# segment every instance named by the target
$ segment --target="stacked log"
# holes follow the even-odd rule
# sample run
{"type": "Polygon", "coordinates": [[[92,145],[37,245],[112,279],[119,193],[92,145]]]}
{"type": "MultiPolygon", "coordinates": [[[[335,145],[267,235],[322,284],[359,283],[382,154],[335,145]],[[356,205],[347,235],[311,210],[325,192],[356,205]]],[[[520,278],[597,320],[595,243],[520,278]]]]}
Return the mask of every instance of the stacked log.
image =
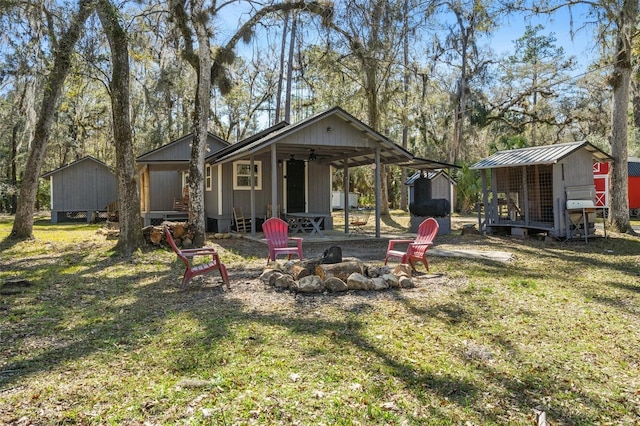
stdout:
{"type": "Polygon", "coordinates": [[[168,245],[164,231],[164,226],[168,226],[171,231],[175,242],[178,247],[187,248],[193,247],[192,246],[193,239],[196,233],[194,225],[184,222],[171,222],[165,221],[159,226],[152,225],[143,228],[143,235],[147,243],[158,246],[159,245],[169,246],[168,245]]]}

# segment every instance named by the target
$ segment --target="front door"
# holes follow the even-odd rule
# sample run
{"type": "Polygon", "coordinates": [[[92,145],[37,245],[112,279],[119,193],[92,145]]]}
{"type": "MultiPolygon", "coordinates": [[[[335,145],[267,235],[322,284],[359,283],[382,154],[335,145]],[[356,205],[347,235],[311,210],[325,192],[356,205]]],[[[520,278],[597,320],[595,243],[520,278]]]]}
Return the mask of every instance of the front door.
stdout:
{"type": "Polygon", "coordinates": [[[301,160],[288,160],[287,163],[286,189],[287,195],[287,212],[292,213],[305,212],[305,162],[301,160]]]}

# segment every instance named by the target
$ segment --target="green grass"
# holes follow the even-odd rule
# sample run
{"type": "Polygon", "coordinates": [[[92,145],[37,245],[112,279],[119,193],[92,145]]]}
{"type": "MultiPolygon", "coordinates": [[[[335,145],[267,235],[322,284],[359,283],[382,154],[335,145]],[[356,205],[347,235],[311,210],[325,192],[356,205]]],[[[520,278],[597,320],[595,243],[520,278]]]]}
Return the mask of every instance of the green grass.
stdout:
{"type": "Polygon", "coordinates": [[[301,424],[305,425],[408,424],[533,424],[535,407],[543,408],[552,424],[638,424],[640,408],[640,238],[614,234],[610,238],[566,243],[484,236],[441,236],[438,245],[513,252],[515,260],[509,264],[430,256],[431,276],[424,275],[417,288],[394,291],[305,296],[275,291],[255,281],[264,263],[263,246],[252,252],[236,240],[216,240],[232,281],[232,292],[225,291],[215,278],[198,280],[188,292],[177,292],[182,268],[171,251],[143,249],[127,262],[112,256],[113,245],[94,225],[36,223],[34,240],[14,244],[5,240],[11,229],[11,217],[0,217],[0,284],[20,278],[34,284],[20,292],[0,293],[0,424],[208,424],[301,424]]]}

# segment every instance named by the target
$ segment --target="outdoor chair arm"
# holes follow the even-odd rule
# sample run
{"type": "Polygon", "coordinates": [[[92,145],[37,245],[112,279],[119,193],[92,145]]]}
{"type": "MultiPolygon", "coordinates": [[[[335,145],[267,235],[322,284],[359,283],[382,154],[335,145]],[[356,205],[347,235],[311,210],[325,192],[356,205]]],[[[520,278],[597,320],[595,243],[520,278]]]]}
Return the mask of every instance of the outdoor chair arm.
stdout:
{"type": "Polygon", "coordinates": [[[411,239],[396,239],[394,240],[389,240],[388,247],[387,251],[388,250],[393,250],[396,244],[407,244],[414,243],[415,240],[411,239]]]}
{"type": "Polygon", "coordinates": [[[181,249],[181,253],[189,257],[200,255],[206,255],[210,254],[217,255],[217,251],[215,250],[216,249],[203,247],[204,248],[185,249],[181,249]]]}

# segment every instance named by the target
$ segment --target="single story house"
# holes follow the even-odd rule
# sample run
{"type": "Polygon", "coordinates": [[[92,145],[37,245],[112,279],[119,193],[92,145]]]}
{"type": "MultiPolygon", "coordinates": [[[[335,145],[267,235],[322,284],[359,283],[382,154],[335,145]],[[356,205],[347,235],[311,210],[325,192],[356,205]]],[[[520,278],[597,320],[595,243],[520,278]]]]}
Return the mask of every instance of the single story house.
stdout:
{"type": "Polygon", "coordinates": [[[117,184],[114,172],[104,163],[90,156],[86,156],[73,162],[42,175],[41,177],[50,181],[51,222],[56,223],[64,221],[75,221],[79,220],[91,222],[106,213],[108,204],[117,201],[117,184]]]}
{"type": "Polygon", "coordinates": [[[497,232],[501,229],[509,231],[514,235],[525,235],[529,232],[544,232],[553,237],[560,238],[570,238],[577,235],[583,236],[592,233],[595,216],[595,193],[593,169],[594,161],[604,162],[612,160],[609,155],[587,141],[580,141],[568,143],[500,151],[472,165],[469,169],[481,171],[483,195],[478,211],[479,230],[489,232],[497,232]]]}
{"type": "MultiPolygon", "coordinates": [[[[419,169],[438,169],[457,166],[415,157],[409,152],[340,108],[336,107],[293,124],[280,123],[233,145],[212,136],[210,153],[205,159],[205,208],[209,231],[223,232],[232,229],[233,208],[243,210],[244,216],[252,218],[251,232],[260,231],[259,222],[270,211],[291,215],[307,216],[318,222],[323,229],[332,229],[332,173],[337,169],[344,170],[344,187],[349,188],[349,167],[370,165],[379,171],[382,164],[392,164],[419,169]]],[[[182,144],[187,146],[191,136],[186,136],[180,140],[138,157],[137,162],[140,169],[142,212],[146,225],[171,217],[171,199],[179,194],[184,182],[189,156],[184,147],[179,150],[176,145],[182,144]]],[[[380,231],[380,204],[376,199],[376,236],[380,231]]],[[[380,193],[380,172],[376,175],[375,192],[380,193]]],[[[348,209],[345,209],[345,232],[348,232],[348,209]]],[[[344,194],[344,205],[349,205],[348,194],[344,194]]]]}
{"type": "MultiPolygon", "coordinates": [[[[194,134],[189,134],[158,148],[141,155],[136,159],[139,175],[141,214],[144,225],[158,225],[165,220],[188,220],[188,206],[176,209],[176,199],[182,199],[187,185],[188,170],[191,153],[191,142],[194,134]]],[[[229,143],[209,132],[206,149],[210,153],[229,147],[229,143]]],[[[212,190],[218,176],[213,174],[212,168],[208,165],[205,169],[205,200],[213,197],[207,197],[212,190]]]]}

